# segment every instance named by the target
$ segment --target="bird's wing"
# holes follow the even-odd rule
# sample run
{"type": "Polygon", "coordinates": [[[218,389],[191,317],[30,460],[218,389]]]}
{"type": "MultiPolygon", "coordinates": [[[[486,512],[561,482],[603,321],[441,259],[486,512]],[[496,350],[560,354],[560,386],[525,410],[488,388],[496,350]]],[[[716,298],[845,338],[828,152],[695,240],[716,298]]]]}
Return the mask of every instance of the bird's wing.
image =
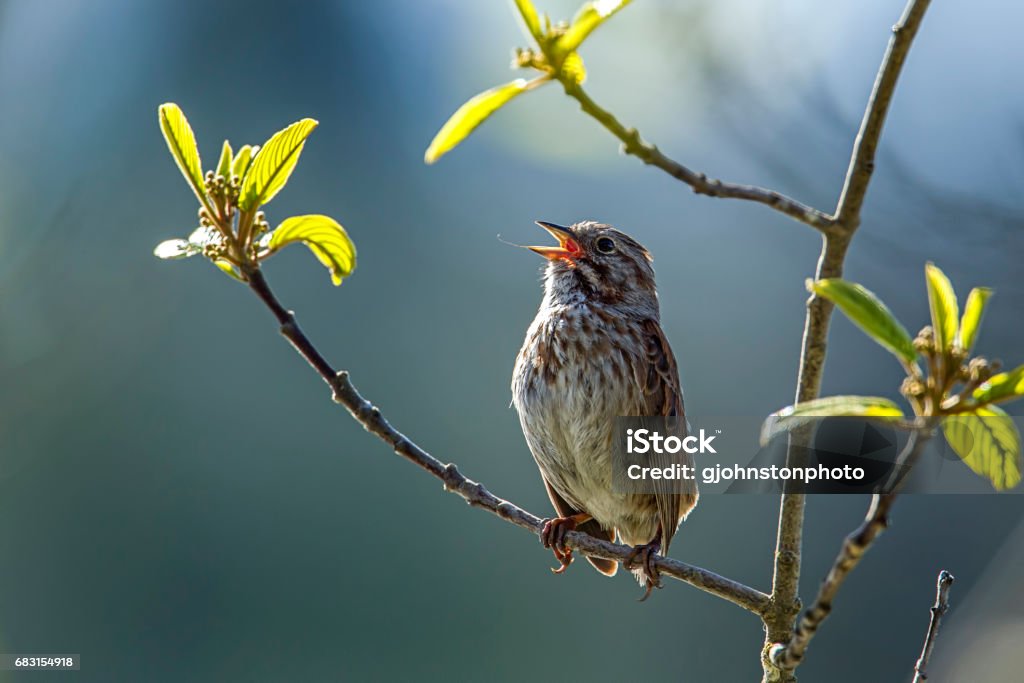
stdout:
{"type": "MultiPolygon", "coordinates": [[[[664,422],[662,434],[673,434],[682,439],[687,436],[687,425],[677,366],[672,350],[659,324],[652,319],[643,324],[642,332],[645,352],[635,368],[637,382],[642,391],[641,410],[643,415],[673,418],[664,422]]],[[[662,531],[662,553],[667,550],[679,523],[696,504],[698,495],[696,480],[679,479],[652,479],[662,531]]],[[[663,454],[651,453],[651,467],[669,467],[676,463],[693,466],[693,456],[682,452],[678,454],[663,454]]]]}

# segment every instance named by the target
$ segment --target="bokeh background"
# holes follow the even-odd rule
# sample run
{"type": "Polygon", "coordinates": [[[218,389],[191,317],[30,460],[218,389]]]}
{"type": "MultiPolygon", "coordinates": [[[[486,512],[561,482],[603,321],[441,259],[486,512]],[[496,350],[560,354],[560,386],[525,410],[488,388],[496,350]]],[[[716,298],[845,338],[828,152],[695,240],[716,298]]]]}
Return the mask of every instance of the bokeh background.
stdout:
{"type": "MultiPolygon", "coordinates": [[[[338,290],[305,249],[291,249],[267,263],[268,278],[320,346],[398,426],[437,456],[536,514],[550,509],[508,400],[513,359],[540,298],[537,257],[497,241],[534,242],[533,220],[603,219],[634,234],[655,253],[666,329],[680,361],[689,412],[708,415],[763,415],[788,403],[794,391],[805,291],[819,248],[816,233],[760,206],[698,197],[665,175],[618,154],[615,141],[552,86],[516,101],[434,168],[422,165],[423,150],[444,119],[468,96],[506,79],[511,48],[525,43],[509,3],[395,0],[286,3],[19,0],[0,3],[0,652],[82,654],[81,681],[568,680],[757,681],[762,630],[755,617],[680,583],[641,605],[631,578],[604,579],[581,563],[561,578],[550,575],[551,557],[528,534],[464,504],[357,427],[276,333],[270,317],[249,292],[200,260],[165,264],[149,255],[156,242],[192,231],[196,207],[158,132],[156,106],[178,101],[194,126],[209,166],[223,141],[256,143],[304,115],[321,120],[289,185],[267,210],[272,223],[296,213],[327,213],[345,224],[359,249],[359,270],[338,290]]],[[[672,155],[715,176],[772,186],[822,208],[833,207],[870,84],[903,1],[643,0],[594,33],[584,49],[593,97],[672,155]]],[[[1024,152],[1023,6],[1008,0],[936,1],[927,16],[898,88],[847,276],[873,288],[914,330],[927,320],[922,264],[935,259],[962,293],[980,283],[997,288],[978,349],[1021,364],[1024,152]]],[[[930,681],[1012,681],[1023,665],[1024,597],[1019,582],[1022,498],[993,496],[906,496],[893,525],[848,583],[801,670],[807,681],[905,680],[920,649],[939,568],[955,573],[954,600],[930,681]]],[[[778,500],[770,496],[707,496],[673,543],[673,556],[768,589],[778,500]]],[[[897,396],[900,368],[846,321],[835,320],[823,390],[897,396]]],[[[868,501],[850,495],[809,500],[802,593],[809,600],[845,533],[858,522],[868,501]]],[[[572,15],[574,2],[540,1],[556,18],[572,15]]]]}

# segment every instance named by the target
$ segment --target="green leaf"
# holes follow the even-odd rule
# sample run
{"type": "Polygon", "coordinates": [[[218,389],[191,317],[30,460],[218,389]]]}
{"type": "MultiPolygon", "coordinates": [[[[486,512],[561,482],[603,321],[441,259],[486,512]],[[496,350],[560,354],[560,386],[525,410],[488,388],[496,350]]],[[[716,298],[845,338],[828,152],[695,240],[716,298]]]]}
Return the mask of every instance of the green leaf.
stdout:
{"type": "Polygon", "coordinates": [[[780,433],[787,432],[806,424],[817,418],[826,417],[868,417],[891,418],[903,417],[903,413],[897,404],[886,398],[844,395],[822,398],[789,406],[768,416],[762,426],[760,438],[761,444],[765,445],[780,433]]]}
{"type": "Polygon", "coordinates": [[[1024,396],[1024,364],[1010,371],[1001,373],[992,377],[973,391],[972,397],[976,402],[984,404],[1015,399],[1024,396]]]}
{"type": "Polygon", "coordinates": [[[356,265],[356,249],[343,227],[331,218],[323,215],[306,215],[287,218],[260,242],[272,254],[290,243],[303,242],[330,271],[333,283],[339,286],[343,279],[351,274],[356,265]]]}
{"type": "Polygon", "coordinates": [[[166,103],[159,106],[158,113],[160,127],[169,149],[179,168],[191,186],[198,199],[202,202],[206,202],[206,196],[201,161],[193,131],[181,109],[175,103],[166,103]]]}
{"type": "Polygon", "coordinates": [[[926,281],[932,321],[937,349],[944,352],[951,348],[958,334],[959,312],[958,304],[955,292],[948,278],[937,266],[930,262],[925,266],[926,281]]]}
{"type": "Polygon", "coordinates": [[[984,406],[977,409],[971,414],[956,415],[945,418],[941,424],[947,441],[973,472],[988,479],[996,490],[1006,490],[1016,487],[1021,479],[1021,437],[1011,417],[995,406],[984,406]]]}
{"type": "Polygon", "coordinates": [[[239,198],[239,207],[243,210],[247,211],[268,203],[283,188],[296,165],[304,146],[305,140],[318,124],[315,120],[307,118],[297,122],[274,134],[262,147],[256,155],[242,183],[239,198]]]}
{"type": "Polygon", "coordinates": [[[244,145],[236,154],[232,163],[232,174],[243,180],[250,166],[252,160],[252,156],[258,152],[259,146],[244,145]]]}
{"type": "Polygon", "coordinates": [[[631,2],[631,0],[593,0],[582,5],[566,32],[560,37],[555,45],[556,54],[565,55],[575,51],[594,30],[610,17],[631,2]]]}
{"type": "Polygon", "coordinates": [[[216,174],[221,176],[227,180],[230,180],[231,174],[231,168],[233,157],[232,150],[229,141],[225,139],[222,149],[222,153],[217,167],[216,174]]]}
{"type": "Polygon", "coordinates": [[[234,264],[222,259],[217,259],[212,262],[220,270],[239,282],[244,282],[245,280],[234,264]]]}
{"type": "Polygon", "coordinates": [[[971,289],[965,305],[963,316],[960,323],[957,341],[957,345],[965,351],[970,352],[977,337],[988,299],[992,296],[993,290],[983,287],[971,289]]]}
{"type": "Polygon", "coordinates": [[[463,141],[467,137],[485,120],[497,110],[511,100],[529,89],[529,84],[524,78],[516,80],[493,88],[477,95],[462,105],[448,120],[434,137],[424,156],[425,163],[432,164],[463,141]]]}
{"type": "Polygon", "coordinates": [[[175,260],[187,258],[195,255],[202,250],[198,249],[188,241],[183,239],[171,239],[159,243],[154,250],[154,256],[161,259],[168,260],[175,260]]]}
{"type": "Polygon", "coordinates": [[[541,23],[537,12],[531,0],[513,0],[516,6],[526,28],[529,33],[539,44],[542,40],[544,35],[541,27],[541,23]]]}
{"type": "Polygon", "coordinates": [[[878,343],[897,356],[908,362],[912,362],[918,357],[911,338],[905,328],[873,293],[858,284],[836,278],[814,281],[808,280],[807,285],[809,290],[833,302],[849,318],[878,343]]]}

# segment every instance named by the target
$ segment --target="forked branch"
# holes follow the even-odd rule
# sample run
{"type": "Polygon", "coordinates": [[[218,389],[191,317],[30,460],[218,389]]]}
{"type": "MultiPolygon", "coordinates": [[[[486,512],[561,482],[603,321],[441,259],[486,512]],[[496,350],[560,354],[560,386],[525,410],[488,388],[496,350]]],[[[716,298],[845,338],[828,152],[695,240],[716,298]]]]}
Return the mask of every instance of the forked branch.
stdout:
{"type": "MultiPolygon", "coordinates": [[[[843,188],[832,221],[831,230],[824,233],[822,248],[815,273],[815,279],[842,277],[845,258],[852,238],[860,224],[860,214],[873,172],[877,147],[901,69],[931,0],[909,0],[900,19],[893,28],[889,43],[877,74],[853,148],[843,188]]],[[[801,549],[805,502],[803,492],[784,493],[781,501],[773,577],[772,604],[765,616],[766,634],[766,652],[777,652],[774,642],[783,642],[799,609],[798,588],[801,564],[801,549]]],[[[829,301],[813,293],[807,304],[796,394],[796,403],[816,399],[819,395],[827,347],[827,337],[833,306],[829,301]]],[[[776,659],[770,656],[764,660],[766,679],[785,681],[794,679],[789,673],[803,656],[797,644],[796,650],[781,659],[788,666],[771,671],[776,659]]],[[[788,459],[799,458],[800,449],[791,448],[788,459]]],[[[799,626],[794,639],[801,637],[799,626]]]]}
{"type": "Polygon", "coordinates": [[[814,601],[801,617],[789,642],[776,644],[771,649],[769,655],[772,664],[785,671],[790,671],[796,668],[803,659],[808,646],[821,624],[830,614],[834,599],[847,578],[876,540],[888,527],[890,512],[898,495],[900,478],[913,468],[933,433],[933,423],[927,422],[925,426],[913,430],[903,450],[897,460],[892,479],[886,486],[886,491],[872,496],[871,504],[863,522],[844,539],[841,549],[824,580],[814,601]]]}

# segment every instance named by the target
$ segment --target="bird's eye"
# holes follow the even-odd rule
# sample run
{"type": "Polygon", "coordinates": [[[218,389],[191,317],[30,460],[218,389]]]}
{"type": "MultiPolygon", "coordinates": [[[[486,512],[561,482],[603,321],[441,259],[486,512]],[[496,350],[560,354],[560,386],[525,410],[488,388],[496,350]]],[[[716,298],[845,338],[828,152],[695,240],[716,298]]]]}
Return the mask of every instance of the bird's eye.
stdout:
{"type": "Polygon", "coordinates": [[[611,238],[605,237],[597,239],[596,246],[601,253],[608,254],[615,252],[615,243],[611,238]]]}

